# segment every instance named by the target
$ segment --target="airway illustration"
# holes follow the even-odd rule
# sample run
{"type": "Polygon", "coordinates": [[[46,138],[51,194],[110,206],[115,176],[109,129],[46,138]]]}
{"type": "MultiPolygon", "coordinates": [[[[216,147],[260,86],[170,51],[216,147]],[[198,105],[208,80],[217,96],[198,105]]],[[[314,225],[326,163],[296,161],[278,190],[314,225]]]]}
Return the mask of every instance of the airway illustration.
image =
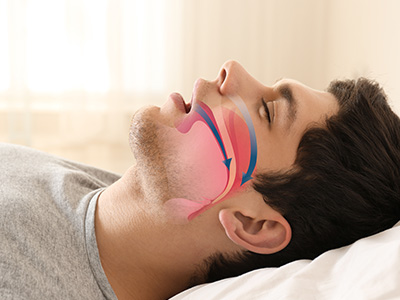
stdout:
{"type": "Polygon", "coordinates": [[[242,99],[234,99],[243,118],[235,112],[225,107],[219,106],[212,111],[205,103],[197,103],[192,108],[193,112],[176,125],[176,129],[183,134],[185,141],[180,144],[192,147],[201,148],[201,151],[192,151],[191,164],[192,168],[196,170],[196,174],[186,174],[193,178],[193,185],[202,184],[198,189],[194,186],[195,190],[202,191],[200,199],[191,199],[177,198],[171,199],[165,204],[167,209],[190,220],[208,208],[223,200],[230,193],[238,189],[251,178],[251,174],[254,170],[257,157],[257,147],[253,125],[245,104],[238,102],[242,99]]]}

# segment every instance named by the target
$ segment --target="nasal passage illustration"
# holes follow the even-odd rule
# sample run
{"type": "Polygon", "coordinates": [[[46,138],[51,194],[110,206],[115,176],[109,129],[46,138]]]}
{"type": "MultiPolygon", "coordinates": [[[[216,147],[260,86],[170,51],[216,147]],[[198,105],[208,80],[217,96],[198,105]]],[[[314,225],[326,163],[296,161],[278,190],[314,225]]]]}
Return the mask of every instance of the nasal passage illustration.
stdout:
{"type": "Polygon", "coordinates": [[[210,107],[204,102],[195,103],[190,113],[173,128],[169,129],[168,139],[170,147],[174,149],[164,161],[174,161],[174,163],[165,163],[164,167],[166,172],[169,185],[176,188],[170,188],[172,198],[165,202],[165,207],[169,213],[190,221],[203,212],[223,200],[228,196],[244,188],[252,180],[252,175],[256,168],[257,156],[257,142],[253,123],[246,105],[239,96],[230,96],[230,105],[218,105],[214,107],[210,107]]]}

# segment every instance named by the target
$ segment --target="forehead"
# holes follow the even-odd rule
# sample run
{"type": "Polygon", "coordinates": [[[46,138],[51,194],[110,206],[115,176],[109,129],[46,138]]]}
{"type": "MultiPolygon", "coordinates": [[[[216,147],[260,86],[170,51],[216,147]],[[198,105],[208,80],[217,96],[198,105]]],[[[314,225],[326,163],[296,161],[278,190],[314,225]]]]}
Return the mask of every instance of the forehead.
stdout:
{"type": "MultiPolygon", "coordinates": [[[[274,89],[277,90],[282,86],[288,86],[291,90],[294,95],[298,96],[299,100],[303,97],[321,99],[319,100],[326,99],[322,102],[330,102],[332,108],[338,108],[338,101],[336,97],[331,93],[324,90],[318,90],[306,85],[299,81],[293,79],[287,78],[281,78],[276,81],[273,86],[274,89]]],[[[336,111],[336,109],[333,110],[336,111]]]]}
{"type": "Polygon", "coordinates": [[[279,78],[281,79],[277,79],[274,84],[273,87],[278,87],[282,85],[288,85],[292,87],[294,89],[299,88],[306,89],[312,91],[326,93],[325,91],[315,89],[309,86],[308,86],[301,82],[297,80],[289,78],[279,78]]]}
{"type": "Polygon", "coordinates": [[[303,127],[307,128],[310,124],[323,123],[329,117],[335,114],[339,111],[339,104],[335,96],[328,92],[314,89],[296,80],[284,78],[277,81],[273,87],[277,93],[281,93],[282,91],[289,90],[296,107],[297,119],[292,125],[296,125],[296,131],[303,127]]]}

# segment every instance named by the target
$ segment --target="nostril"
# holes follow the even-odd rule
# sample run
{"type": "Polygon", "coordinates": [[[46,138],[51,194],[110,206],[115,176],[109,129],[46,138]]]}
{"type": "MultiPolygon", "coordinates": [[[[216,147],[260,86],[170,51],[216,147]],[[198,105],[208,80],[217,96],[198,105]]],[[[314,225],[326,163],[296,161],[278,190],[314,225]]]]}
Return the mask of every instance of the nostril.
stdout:
{"type": "Polygon", "coordinates": [[[223,68],[220,73],[220,78],[221,86],[225,80],[227,73],[225,68],[223,68]]]}
{"type": "Polygon", "coordinates": [[[222,92],[221,90],[226,79],[227,75],[226,69],[224,68],[222,68],[219,74],[218,79],[218,85],[220,93],[222,92]]]}

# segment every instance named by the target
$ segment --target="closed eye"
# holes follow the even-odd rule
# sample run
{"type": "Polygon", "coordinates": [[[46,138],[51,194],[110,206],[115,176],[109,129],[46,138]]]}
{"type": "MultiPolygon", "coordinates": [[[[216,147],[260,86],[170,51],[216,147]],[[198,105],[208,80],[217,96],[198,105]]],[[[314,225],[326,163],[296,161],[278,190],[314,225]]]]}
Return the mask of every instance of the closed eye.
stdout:
{"type": "Polygon", "coordinates": [[[270,111],[267,104],[263,98],[262,101],[262,102],[266,116],[267,119],[270,124],[272,121],[272,119],[270,111]]]}

